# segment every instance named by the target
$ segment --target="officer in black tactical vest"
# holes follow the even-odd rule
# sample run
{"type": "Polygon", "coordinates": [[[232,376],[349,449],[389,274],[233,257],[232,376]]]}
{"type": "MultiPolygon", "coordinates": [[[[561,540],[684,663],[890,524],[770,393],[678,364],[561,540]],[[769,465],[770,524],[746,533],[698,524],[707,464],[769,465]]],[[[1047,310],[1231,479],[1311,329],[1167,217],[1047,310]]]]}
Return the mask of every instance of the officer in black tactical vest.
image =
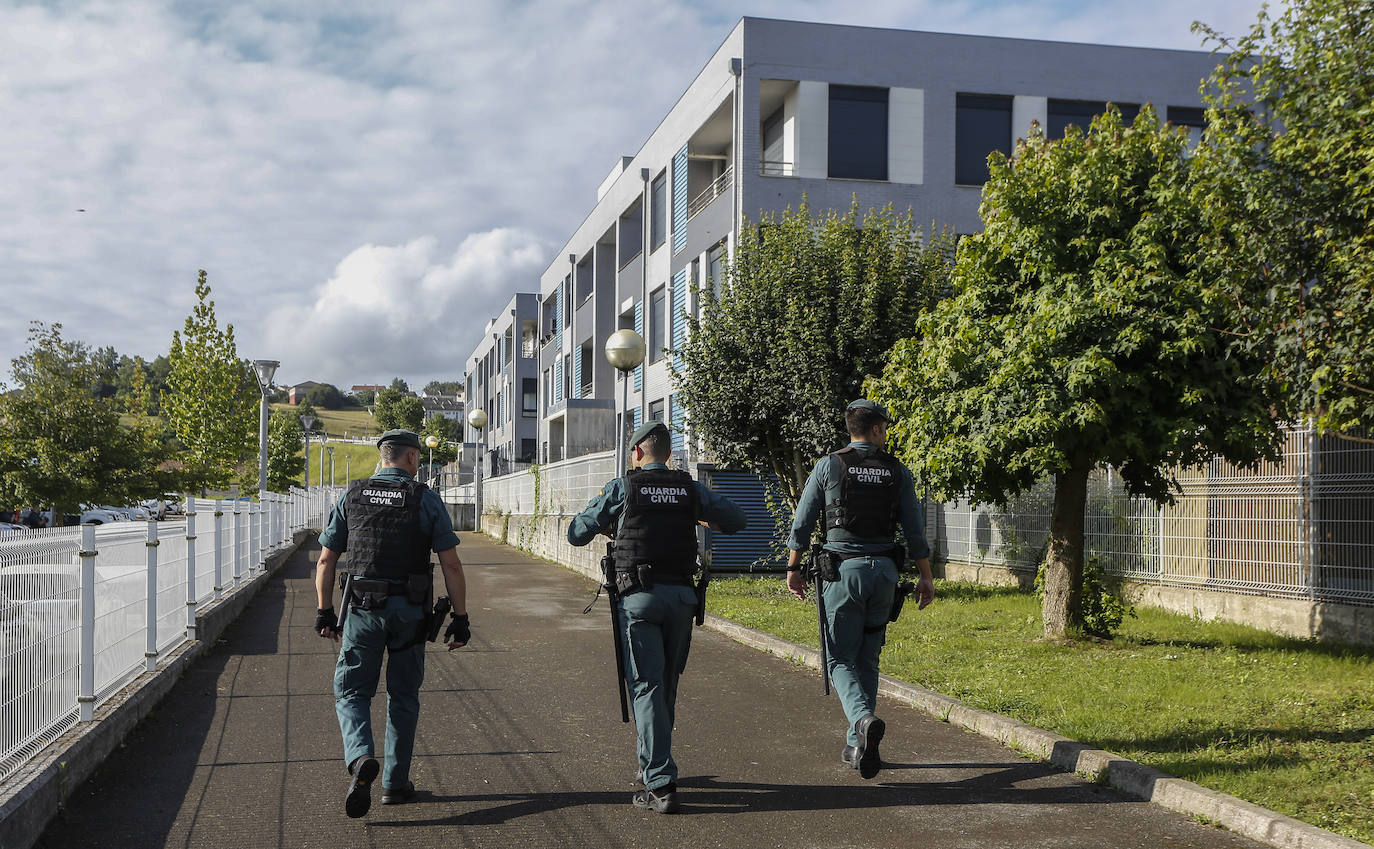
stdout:
{"type": "Polygon", "coordinates": [[[686,472],[670,470],[665,461],[671,456],[671,437],[664,423],[650,420],[631,435],[628,475],[610,481],[571,523],[566,536],[572,545],[585,546],[600,532],[613,538],[615,581],[620,593],[618,626],[627,654],[625,678],[630,688],[638,740],[639,777],[645,787],[632,795],[632,805],[658,813],[676,813],[679,809],[676,781],[679,772],[670,752],[678,679],[686,664],[697,597],[691,580],[697,565],[697,523],[725,533],[734,533],[746,526],[745,514],[737,505],[694,480],[686,472]]]}
{"type": "Polygon", "coordinates": [[[788,588],[798,599],[805,599],[806,581],[803,572],[803,552],[809,549],[813,528],[823,513],[822,548],[815,554],[821,565],[820,590],[824,607],[828,673],[842,704],[849,724],[842,759],[866,779],[874,777],[881,767],[879,744],[886,730],[883,721],[875,715],[881,650],[897,593],[898,567],[904,555],[915,561],[921,577],[914,589],[922,609],[934,599],[922,502],[916,496],[910,471],[884,449],[890,419],[885,408],[870,400],[860,399],[848,405],[845,416],[850,445],[819,460],[801,493],[789,538],[788,588]],[[908,549],[899,548],[894,537],[900,527],[908,549]]]}
{"type": "Polygon", "coordinates": [[[381,773],[383,805],[409,802],[417,792],[409,775],[419,710],[419,690],[423,681],[425,643],[430,623],[433,579],[430,552],[437,552],[453,615],[443,638],[451,652],[470,640],[464,572],[456,550],[459,541],[440,497],[415,479],[420,457],[420,440],[414,432],[390,429],[379,438],[380,468],[372,477],[353,481],[333,506],[320,539],[321,549],[316,578],[319,605],[314,630],[323,637],[343,640],[334,675],[336,706],[350,778],[344,806],[348,817],[363,817],[371,805],[371,785],[381,773]],[[370,707],[378,683],[384,651],[387,655],[387,709],[385,770],[376,761],[370,707]],[[341,631],[332,602],[337,560],[347,550],[345,614],[341,631]]]}

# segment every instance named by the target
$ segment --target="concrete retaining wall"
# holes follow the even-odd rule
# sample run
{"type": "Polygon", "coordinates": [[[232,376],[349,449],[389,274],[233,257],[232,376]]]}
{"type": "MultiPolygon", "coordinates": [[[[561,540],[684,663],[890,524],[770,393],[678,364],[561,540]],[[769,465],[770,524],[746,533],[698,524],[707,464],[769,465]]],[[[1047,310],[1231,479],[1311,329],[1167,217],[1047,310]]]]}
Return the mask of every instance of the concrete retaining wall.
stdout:
{"type": "Polygon", "coordinates": [[[553,515],[535,516],[523,514],[501,514],[487,512],[482,516],[482,531],[495,539],[521,549],[536,556],[558,563],[594,579],[601,579],[600,561],[605,552],[604,538],[600,538],[586,546],[576,547],[567,542],[566,533],[571,516],[553,515]]]}

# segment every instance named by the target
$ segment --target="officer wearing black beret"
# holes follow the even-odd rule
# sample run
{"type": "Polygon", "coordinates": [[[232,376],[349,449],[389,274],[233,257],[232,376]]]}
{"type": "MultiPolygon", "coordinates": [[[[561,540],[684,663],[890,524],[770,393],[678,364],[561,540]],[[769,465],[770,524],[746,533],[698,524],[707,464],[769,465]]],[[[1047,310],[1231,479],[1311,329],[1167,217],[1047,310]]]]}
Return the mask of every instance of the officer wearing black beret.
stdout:
{"type": "Polygon", "coordinates": [[[437,553],[454,615],[443,637],[451,652],[470,640],[464,574],[456,549],[459,542],[441,498],[414,478],[420,462],[420,437],[408,430],[388,430],[379,439],[380,469],[371,477],[353,481],[331,509],[321,542],[316,581],[319,607],[314,630],[322,637],[343,639],[334,677],[336,708],[350,778],[344,808],[349,817],[362,817],[371,805],[371,785],[381,774],[383,805],[409,802],[417,792],[409,775],[419,711],[419,691],[424,675],[425,628],[433,582],[430,552],[437,553]],[[369,707],[378,683],[384,651],[387,655],[387,711],[385,769],[376,760],[369,707]],[[337,562],[348,551],[345,571],[350,576],[345,623],[340,633],[332,600],[337,562]]]}
{"type": "Polygon", "coordinates": [[[617,620],[621,638],[627,648],[626,681],[630,690],[637,733],[639,776],[645,787],[631,796],[632,805],[658,813],[676,813],[680,807],[676,794],[678,770],[671,753],[678,679],[686,664],[697,598],[691,581],[697,562],[696,524],[731,534],[746,527],[746,516],[736,504],[692,479],[688,473],[669,469],[665,462],[671,456],[671,437],[664,423],[650,420],[632,434],[627,476],[610,480],[584,510],[572,520],[566,536],[572,545],[585,546],[600,532],[613,538],[615,578],[621,595],[617,620]]]}
{"type": "Polygon", "coordinates": [[[846,447],[819,460],[800,495],[788,542],[789,556],[787,587],[801,600],[807,592],[801,562],[817,520],[823,519],[823,548],[839,562],[834,574],[817,581],[825,603],[829,675],[849,722],[842,759],[867,779],[875,777],[881,766],[879,744],[886,730],[883,720],[875,715],[879,677],[879,660],[897,587],[900,556],[913,560],[921,576],[915,588],[921,609],[934,599],[923,506],[915,494],[912,475],[902,463],[884,450],[890,418],[886,409],[872,400],[860,399],[848,404],[844,418],[851,441],[846,447]],[[900,527],[909,550],[897,547],[895,536],[900,527]]]}

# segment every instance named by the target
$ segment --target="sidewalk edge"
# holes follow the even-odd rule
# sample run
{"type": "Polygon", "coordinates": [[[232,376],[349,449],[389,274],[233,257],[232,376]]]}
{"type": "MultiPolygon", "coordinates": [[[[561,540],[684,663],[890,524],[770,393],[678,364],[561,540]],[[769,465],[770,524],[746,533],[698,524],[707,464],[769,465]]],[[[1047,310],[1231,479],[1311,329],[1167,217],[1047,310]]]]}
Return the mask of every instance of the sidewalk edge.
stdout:
{"type": "MultiPolygon", "coordinates": [[[[939,719],[994,740],[1016,750],[1113,787],[1133,797],[1215,823],[1235,833],[1280,849],[1369,849],[1369,845],[1223,793],[1172,776],[1116,754],[1080,743],[993,712],[970,707],[951,697],[882,675],[879,686],[879,693],[916,707],[939,719]]],[[[819,651],[747,627],[710,613],[704,626],[740,643],[820,670],[819,651]]]]}

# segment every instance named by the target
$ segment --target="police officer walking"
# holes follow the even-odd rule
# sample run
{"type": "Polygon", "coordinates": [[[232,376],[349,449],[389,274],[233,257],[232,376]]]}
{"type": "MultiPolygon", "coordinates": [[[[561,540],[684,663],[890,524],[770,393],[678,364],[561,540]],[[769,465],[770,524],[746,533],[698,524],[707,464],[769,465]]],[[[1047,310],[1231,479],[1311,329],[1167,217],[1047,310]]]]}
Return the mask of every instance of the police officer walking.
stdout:
{"type": "Polygon", "coordinates": [[[316,580],[319,607],[314,628],[320,636],[343,640],[334,675],[336,707],[350,779],[344,805],[349,818],[365,816],[371,804],[371,785],[381,772],[383,805],[410,802],[416,791],[409,775],[418,716],[433,579],[430,552],[437,552],[453,615],[443,638],[451,652],[470,640],[464,572],[455,548],[459,542],[441,498],[415,479],[420,457],[420,438],[409,430],[388,430],[379,438],[380,468],[372,477],[353,481],[332,508],[322,535],[316,580]],[[370,706],[378,683],[384,651],[387,655],[387,710],[385,771],[375,758],[370,706]],[[340,632],[332,600],[337,562],[348,551],[344,624],[340,632]]]}
{"type": "Polygon", "coordinates": [[[851,443],[818,461],[801,493],[789,538],[787,587],[798,599],[805,599],[806,581],[802,569],[802,552],[809,548],[812,531],[823,512],[821,563],[817,580],[826,615],[824,631],[829,656],[827,673],[842,704],[849,726],[842,758],[865,779],[874,778],[881,766],[879,744],[885,732],[884,721],[875,715],[881,650],[897,591],[898,567],[904,553],[914,560],[921,576],[915,588],[922,609],[934,599],[928,547],[924,532],[924,509],[915,494],[912,475],[902,463],[884,450],[890,418],[885,408],[870,400],[862,399],[849,403],[844,416],[851,443]],[[901,527],[909,552],[895,543],[896,528],[901,527]]]}
{"type": "Polygon", "coordinates": [[[625,678],[631,692],[637,736],[639,776],[645,787],[632,795],[632,805],[658,813],[678,813],[677,783],[678,771],[670,751],[679,677],[686,665],[697,598],[691,582],[697,563],[697,523],[725,533],[734,533],[746,527],[745,514],[735,503],[693,480],[687,472],[670,470],[665,462],[671,455],[671,436],[663,422],[648,421],[631,436],[626,477],[610,480],[582,512],[573,518],[566,535],[571,545],[586,545],[600,532],[614,539],[614,577],[619,593],[617,627],[627,649],[625,678]]]}

